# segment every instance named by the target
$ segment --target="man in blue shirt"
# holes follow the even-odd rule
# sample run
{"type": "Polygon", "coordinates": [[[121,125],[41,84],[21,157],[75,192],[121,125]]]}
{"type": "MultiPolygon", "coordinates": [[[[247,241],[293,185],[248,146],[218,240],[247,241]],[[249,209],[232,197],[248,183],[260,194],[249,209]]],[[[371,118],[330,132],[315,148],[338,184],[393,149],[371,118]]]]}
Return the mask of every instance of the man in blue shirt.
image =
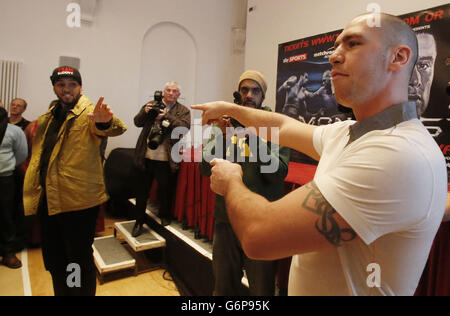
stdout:
{"type": "Polygon", "coordinates": [[[15,225],[13,220],[15,192],[15,185],[14,170],[16,166],[24,161],[27,157],[28,150],[26,138],[22,130],[18,127],[8,123],[8,112],[2,107],[0,107],[0,192],[2,192],[0,195],[0,254],[3,258],[1,263],[11,268],[16,269],[22,266],[20,260],[15,256],[13,248],[13,243],[16,232],[15,225]]]}

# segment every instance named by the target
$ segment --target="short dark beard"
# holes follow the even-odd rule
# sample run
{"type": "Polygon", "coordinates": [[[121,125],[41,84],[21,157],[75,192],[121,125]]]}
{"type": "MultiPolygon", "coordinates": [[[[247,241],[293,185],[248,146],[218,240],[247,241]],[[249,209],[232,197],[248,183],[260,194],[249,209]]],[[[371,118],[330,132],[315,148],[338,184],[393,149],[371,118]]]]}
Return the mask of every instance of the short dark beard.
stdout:
{"type": "Polygon", "coordinates": [[[68,109],[72,109],[78,102],[81,97],[81,93],[73,102],[69,103],[64,103],[61,98],[59,98],[59,102],[62,107],[68,109]]]}
{"type": "MultiPolygon", "coordinates": [[[[258,105],[259,104],[255,104],[257,103],[253,101],[250,101],[254,106],[255,109],[260,109],[262,105],[262,103],[258,105]]],[[[248,100],[246,100],[245,99],[242,103],[244,106],[247,101],[248,100]]]]}

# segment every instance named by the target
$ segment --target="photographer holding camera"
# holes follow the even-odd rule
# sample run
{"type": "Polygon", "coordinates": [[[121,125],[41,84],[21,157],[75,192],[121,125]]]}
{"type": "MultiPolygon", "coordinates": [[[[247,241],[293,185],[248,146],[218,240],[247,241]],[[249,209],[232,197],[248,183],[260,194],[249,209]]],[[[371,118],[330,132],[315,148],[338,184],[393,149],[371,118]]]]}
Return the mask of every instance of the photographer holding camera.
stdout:
{"type": "Polygon", "coordinates": [[[190,128],[190,110],[177,101],[180,95],[180,86],[175,82],[170,82],[165,85],[164,92],[158,91],[155,92],[155,100],[144,105],[138,114],[134,117],[134,122],[137,127],[143,127],[142,131],[138,139],[135,151],[135,163],[140,175],[139,185],[136,194],[136,204],[135,213],[136,223],[132,233],[133,237],[139,236],[142,232],[142,226],[144,222],[147,201],[152,183],[154,178],[156,178],[158,185],[159,216],[164,226],[170,224],[170,210],[171,200],[176,184],[176,173],[179,168],[179,164],[172,161],[171,152],[173,145],[180,139],[172,139],[171,134],[174,129],[178,127],[183,127],[190,128]]]}

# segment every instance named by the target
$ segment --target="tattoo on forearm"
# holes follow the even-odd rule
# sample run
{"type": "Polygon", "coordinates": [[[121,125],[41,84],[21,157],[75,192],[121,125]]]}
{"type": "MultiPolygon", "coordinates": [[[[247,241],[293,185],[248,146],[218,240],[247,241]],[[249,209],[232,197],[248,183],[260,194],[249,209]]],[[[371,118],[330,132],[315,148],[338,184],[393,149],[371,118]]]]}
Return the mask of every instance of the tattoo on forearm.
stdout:
{"type": "Polygon", "coordinates": [[[315,226],[319,233],[323,235],[330,243],[336,246],[340,246],[341,241],[347,242],[356,238],[356,233],[351,229],[341,228],[333,216],[337,213],[330,204],[325,199],[313,181],[305,185],[312,190],[310,192],[307,196],[302,205],[304,208],[322,217],[316,221],[315,226]]]}

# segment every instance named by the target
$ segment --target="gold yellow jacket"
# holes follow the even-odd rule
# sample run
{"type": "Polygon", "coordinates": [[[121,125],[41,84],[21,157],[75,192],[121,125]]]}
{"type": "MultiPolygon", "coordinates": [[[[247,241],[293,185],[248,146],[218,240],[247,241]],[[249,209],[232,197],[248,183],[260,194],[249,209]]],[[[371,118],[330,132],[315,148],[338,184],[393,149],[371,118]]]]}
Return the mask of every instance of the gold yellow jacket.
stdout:
{"type": "MultiPolygon", "coordinates": [[[[87,209],[102,204],[108,200],[104,183],[102,162],[100,152],[101,136],[119,136],[127,130],[124,123],[114,116],[111,126],[106,130],[98,130],[94,122],[89,119],[88,114],[93,112],[94,106],[86,96],[82,95],[76,105],[69,113],[58,134],[58,139],[50,158],[46,179],[46,192],[48,204],[48,212],[50,216],[61,213],[87,209]]],[[[45,136],[52,120],[53,116],[50,109],[47,113],[38,118],[38,127],[33,142],[31,160],[25,177],[24,188],[24,206],[26,215],[36,214],[43,189],[39,182],[39,167],[45,136]]]]}

